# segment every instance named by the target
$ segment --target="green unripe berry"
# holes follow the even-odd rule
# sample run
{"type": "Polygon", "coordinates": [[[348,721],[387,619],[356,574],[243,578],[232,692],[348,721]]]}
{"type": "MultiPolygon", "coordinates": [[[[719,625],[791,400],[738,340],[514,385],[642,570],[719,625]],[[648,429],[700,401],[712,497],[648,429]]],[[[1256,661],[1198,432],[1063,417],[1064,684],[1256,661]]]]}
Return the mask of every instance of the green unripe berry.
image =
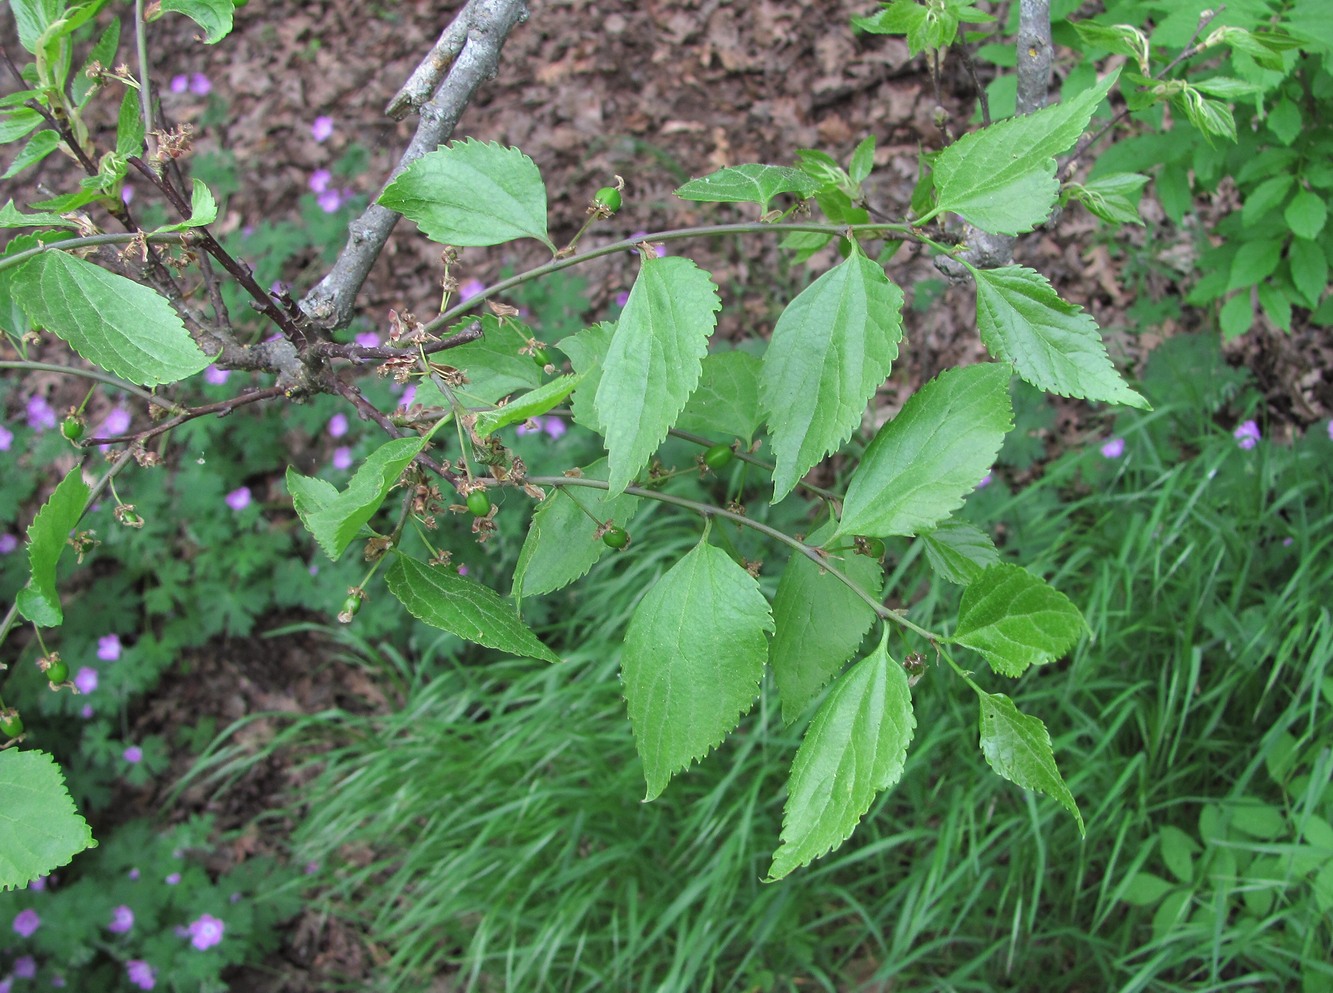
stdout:
{"type": "Polygon", "coordinates": [[[729,445],[720,443],[709,447],[702,458],[709,469],[718,472],[730,464],[734,459],[734,452],[729,445]]]}
{"type": "Polygon", "coordinates": [[[25,726],[18,712],[14,710],[0,712],[0,739],[12,739],[17,738],[24,732],[25,726]]]}
{"type": "Polygon", "coordinates": [[[619,210],[622,204],[621,192],[613,187],[602,187],[596,191],[593,200],[594,204],[604,208],[613,213],[619,210]]]}
{"type": "Polygon", "coordinates": [[[866,541],[865,546],[865,554],[873,559],[878,560],[882,559],[886,552],[886,547],[884,541],[878,538],[871,538],[866,541]]]}
{"type": "Polygon", "coordinates": [[[45,670],[45,674],[51,685],[55,686],[63,684],[68,680],[69,674],[68,665],[64,662],[58,659],[49,664],[45,670]]]}
{"type": "Polygon", "coordinates": [[[466,506],[470,513],[477,517],[484,517],[490,512],[492,505],[490,498],[484,489],[471,491],[466,498],[466,506]]]}
{"type": "Polygon", "coordinates": [[[72,414],[64,419],[61,425],[61,431],[62,435],[72,442],[78,442],[84,434],[85,430],[84,420],[72,414]]]}
{"type": "Polygon", "coordinates": [[[538,347],[532,351],[532,358],[536,365],[543,368],[550,363],[550,356],[546,349],[538,347]]]}
{"type": "Polygon", "coordinates": [[[618,526],[612,526],[605,531],[602,536],[602,540],[605,545],[616,550],[622,550],[628,546],[630,539],[628,532],[624,529],[618,526]]]}

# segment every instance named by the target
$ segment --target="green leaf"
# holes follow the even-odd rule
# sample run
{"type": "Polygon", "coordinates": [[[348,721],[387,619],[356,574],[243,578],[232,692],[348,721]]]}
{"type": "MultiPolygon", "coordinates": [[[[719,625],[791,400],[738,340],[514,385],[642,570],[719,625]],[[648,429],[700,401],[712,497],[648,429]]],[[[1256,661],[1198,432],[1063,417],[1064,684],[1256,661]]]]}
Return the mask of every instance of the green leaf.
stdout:
{"type": "Polygon", "coordinates": [[[116,136],[116,154],[123,158],[134,155],[139,155],[143,153],[145,133],[138,90],[131,88],[127,88],[120,107],[116,136]]]}
{"type": "Polygon", "coordinates": [[[461,577],[445,568],[432,568],[423,562],[402,554],[397,554],[385,577],[390,592],[419,620],[471,642],[512,655],[557,663],[561,661],[523,622],[512,604],[487,587],[461,577]]]}
{"type": "Polygon", "coordinates": [[[761,361],[757,356],[741,351],[710,352],[703,359],[700,381],[674,426],[680,430],[718,439],[740,438],[749,443],[762,422],[762,414],[759,408],[759,381],[761,361]]]}
{"type": "Polygon", "coordinates": [[[751,202],[759,204],[762,211],[766,211],[772,198],[781,193],[794,193],[803,198],[813,195],[820,187],[819,183],[800,169],[791,167],[757,164],[746,164],[723,168],[704,177],[690,180],[675,191],[675,195],[685,200],[707,202],[751,202]]]}
{"type": "Polygon", "coordinates": [[[1314,239],[1323,231],[1327,218],[1327,207],[1324,199],[1308,189],[1300,188],[1285,209],[1283,216],[1289,228],[1299,238],[1314,239]]]}
{"type": "Polygon", "coordinates": [[[1288,251],[1288,258],[1293,284],[1305,299],[1306,305],[1312,308],[1317,307],[1328,285],[1329,268],[1326,256],[1320,244],[1314,241],[1297,238],[1291,241],[1288,251]]]}
{"type": "Polygon", "coordinates": [[[56,213],[41,213],[25,214],[16,208],[11,198],[0,210],[0,228],[50,227],[73,228],[77,225],[56,213]]]}
{"type": "Polygon", "coordinates": [[[988,535],[970,523],[950,518],[943,521],[934,529],[920,534],[928,561],[933,571],[947,582],[963,585],[971,583],[988,567],[999,561],[999,553],[988,535]]]}
{"type": "Polygon", "coordinates": [[[36,53],[43,36],[51,25],[63,15],[66,4],[60,0],[10,0],[10,6],[15,22],[21,44],[25,50],[32,54],[36,53]]]}
{"type": "Polygon", "coordinates": [[[905,671],[886,654],[887,635],[878,648],[839,679],[812,722],[793,761],[780,845],[769,870],[768,880],[777,880],[840,845],[850,836],[878,793],[894,785],[901,777],[916,723],[905,671]]]}
{"type": "Polygon", "coordinates": [[[491,246],[530,236],[556,251],[547,234],[547,195],[540,172],[533,161],[517,149],[470,139],[445,146],[418,159],[388,185],[378,202],[412,220],[432,241],[458,246],[491,246]]]}
{"type": "Polygon", "coordinates": [[[1100,177],[1083,185],[1073,184],[1069,187],[1071,195],[1098,217],[1112,223],[1130,223],[1143,225],[1138,206],[1143,187],[1149,180],[1148,176],[1136,173],[1119,173],[1100,177]]]}
{"type": "Polygon", "coordinates": [[[1095,321],[1080,308],[1061,299],[1043,275],[1021,265],[981,270],[969,266],[977,285],[977,319],[981,339],[994,358],[1011,363],[1022,380],[1047,392],[1150,409],[1146,400],[1126,385],[1109,359],[1095,321]]]}
{"type": "Polygon", "coordinates": [[[478,437],[484,438],[503,426],[527,420],[545,413],[561,403],[580,382],[581,376],[576,373],[557,377],[504,406],[480,413],[477,417],[475,429],[478,437]]]}
{"type": "Polygon", "coordinates": [[[603,430],[595,406],[595,399],[602,375],[602,365],[616,331],[615,322],[603,321],[558,342],[557,347],[568,356],[575,372],[581,376],[581,383],[574,391],[570,407],[574,419],[580,426],[601,434],[603,430]]]}
{"type": "Polygon", "coordinates": [[[71,532],[78,524],[91,491],[82,478],[82,465],[77,465],[69,471],[38,512],[28,530],[30,574],[28,584],[18,593],[16,601],[19,611],[26,619],[39,626],[54,627],[62,623],[63,615],[56,585],[56,568],[71,532]]]}
{"type": "Polygon", "coordinates": [[[192,207],[191,216],[186,221],[165,225],[155,229],[155,233],[180,231],[213,223],[217,218],[218,206],[215,199],[205,183],[198,179],[194,179],[192,190],[192,207]]]}
{"type": "Polygon", "coordinates": [[[12,162],[0,179],[9,179],[43,159],[52,152],[61,143],[58,133],[52,130],[42,130],[33,135],[12,162]]]}
{"type": "Polygon", "coordinates": [[[19,107],[8,112],[0,120],[0,144],[5,144],[18,140],[31,132],[46,120],[37,111],[24,107],[19,107]]]}
{"type": "Polygon", "coordinates": [[[1085,833],[1084,824],[1078,808],[1055,763],[1050,737],[1043,723],[1038,719],[1020,713],[1010,699],[1002,694],[989,694],[978,690],[980,705],[980,747],[988,765],[1001,777],[1021,787],[1050,795],[1075,817],[1081,834],[1085,833]]]}
{"type": "MultiPolygon", "coordinates": [[[[541,384],[541,372],[526,349],[533,334],[529,327],[511,318],[501,319],[488,314],[479,318],[483,331],[482,338],[441,353],[436,359],[464,371],[468,382],[454,389],[455,394],[465,402],[477,405],[488,405],[511,393],[534,389],[541,384]]],[[[449,329],[454,333],[473,323],[470,319],[449,329]]]]}
{"type": "Polygon", "coordinates": [[[967,586],[961,600],[957,629],[950,640],[980,653],[996,673],[1017,677],[1029,666],[1045,664],[1064,655],[1088,629],[1080,613],[1068,598],[1022,567],[1005,562],[987,567],[981,575],[967,586]]]}
{"type": "Polygon", "coordinates": [[[1134,906],[1151,906],[1157,903],[1174,888],[1174,884],[1151,873],[1139,872],[1134,875],[1126,886],[1120,893],[1120,900],[1134,906]]]}
{"type": "Polygon", "coordinates": [[[1089,48],[1099,48],[1109,53],[1127,56],[1135,59],[1144,73],[1148,72],[1149,62],[1149,41],[1140,29],[1128,24],[1103,25],[1088,21],[1071,22],[1068,23],[1075,29],[1084,45],[1089,48]]]}
{"type": "Polygon", "coordinates": [[[1174,102],[1183,109],[1188,119],[1202,134],[1207,142],[1213,136],[1225,138],[1233,142],[1237,140],[1236,126],[1231,109],[1226,104],[1207,98],[1193,86],[1186,84],[1185,88],[1178,96],[1174,102]]]}
{"type": "MultiPolygon", "coordinates": [[[[802,553],[793,551],[781,576],[772,605],[775,630],[769,646],[769,658],[782,704],[783,721],[791,724],[858,649],[863,637],[874,621],[877,614],[865,600],[802,553]]],[[[876,600],[880,599],[883,579],[882,566],[869,556],[855,554],[850,546],[830,556],[830,562],[876,600]]],[[[832,520],[806,538],[810,545],[824,545],[835,530],[832,520]]]]}
{"type": "Polygon", "coordinates": [[[913,394],[896,417],[881,427],[849,483],[837,535],[911,535],[933,527],[956,510],[989,470],[1012,423],[1012,409],[1008,393],[1009,371],[1004,365],[984,364],[947,370],[913,394]]]}
{"type": "Polygon", "coordinates": [[[391,440],[370,455],[350,480],[346,489],[331,496],[331,485],[300,475],[289,465],[286,478],[296,509],[304,524],[330,558],[336,561],[379,509],[388,493],[414,458],[423,450],[428,438],[416,436],[391,440]]]}
{"type": "Polygon", "coordinates": [[[1025,116],[1009,119],[965,136],[942,151],[934,161],[934,181],[938,196],[936,208],[928,217],[943,211],[956,213],[985,232],[1015,235],[1030,230],[1046,219],[1058,195],[1055,156],[1074,146],[1119,73],[1113,72],[1095,86],[1062,103],[1025,116]]]}
{"type": "Polygon", "coordinates": [[[70,862],[73,856],[97,844],[86,821],[80,814],[66,786],[62,772],[50,754],[42,751],[11,749],[0,753],[0,891],[24,888],[31,882],[70,862]]]}
{"type": "Polygon", "coordinates": [[[881,266],[856,253],[817,279],[790,302],[778,320],[764,358],[760,381],[760,394],[772,437],[776,463],[773,503],[787,495],[814,464],[841,446],[860,424],[868,401],[887,378],[902,336],[901,309],[904,293],[888,279],[881,266]]]}
{"type": "Polygon", "coordinates": [[[193,341],[179,317],[163,297],[148,288],[61,251],[47,251],[22,265],[12,279],[12,292],[33,325],[54,332],[84,358],[118,377],[137,384],[156,385],[179,381],[202,370],[211,361],[193,341]]]}
{"type": "Polygon", "coordinates": [[[854,150],[850,160],[848,174],[852,182],[859,185],[867,179],[873,170],[876,141],[874,135],[869,135],[860,142],[854,150]]]}
{"type": "Polygon", "coordinates": [[[1290,173],[1284,173],[1265,180],[1246,193],[1241,212],[1242,223],[1248,228],[1264,218],[1268,213],[1281,205],[1295,184],[1295,177],[1290,173]]]}
{"type": "Polygon", "coordinates": [[[1266,279],[1275,271],[1280,261],[1283,240],[1275,238],[1267,239],[1250,239],[1243,242],[1238,249],[1233,259],[1227,287],[1228,291],[1254,286],[1266,279]]]}
{"type": "MultiPolygon", "coordinates": [[[[639,498],[623,494],[613,497],[605,490],[593,487],[561,486],[546,498],[534,513],[514,573],[512,595],[516,598],[553,592],[582,577],[609,549],[596,535],[597,526],[613,520],[619,527],[626,527],[636,514],[640,504],[639,498]]],[[[607,460],[601,459],[581,470],[583,478],[605,481],[607,474],[607,460]]]]}
{"type": "Polygon", "coordinates": [[[646,256],[619,320],[604,361],[595,399],[596,416],[606,438],[612,492],[621,493],[656,451],[699,381],[702,361],[721,304],[709,274],[685,258],[646,256]]]}
{"type": "Polygon", "coordinates": [[[756,580],[723,551],[707,543],[706,536],[650,589],[636,608],[625,637],[622,664],[624,691],[637,748],[644,765],[648,801],[660,795],[673,775],[704,756],[724,739],[755,700],[766,657],[765,632],[773,629],[769,608],[756,580]]]}
{"type": "Polygon", "coordinates": [[[215,44],[227,36],[232,30],[235,5],[231,0],[161,0],[161,11],[166,12],[176,12],[187,16],[203,29],[205,33],[203,40],[206,44],[215,44]]]}

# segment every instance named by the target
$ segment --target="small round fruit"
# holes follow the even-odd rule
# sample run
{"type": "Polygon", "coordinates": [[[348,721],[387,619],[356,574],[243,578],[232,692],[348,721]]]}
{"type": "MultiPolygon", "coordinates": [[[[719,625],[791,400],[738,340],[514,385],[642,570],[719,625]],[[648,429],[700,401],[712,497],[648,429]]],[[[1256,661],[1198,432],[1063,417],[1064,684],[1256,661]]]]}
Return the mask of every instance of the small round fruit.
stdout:
{"type": "Polygon", "coordinates": [[[347,596],[342,605],[341,614],[345,614],[353,616],[357,614],[361,608],[362,599],[354,594],[347,596]]]}
{"type": "Polygon", "coordinates": [[[470,492],[466,499],[466,506],[470,513],[477,517],[484,517],[489,513],[492,507],[491,501],[485,490],[480,489],[470,492]]]}
{"type": "Polygon", "coordinates": [[[550,356],[546,349],[540,347],[533,350],[532,357],[536,365],[543,368],[550,363],[550,356]]]}
{"type": "Polygon", "coordinates": [[[621,192],[613,187],[602,187],[596,191],[593,199],[595,205],[605,208],[613,213],[619,210],[622,204],[621,192]]]}
{"type": "Polygon", "coordinates": [[[0,712],[0,739],[14,739],[23,734],[25,726],[18,712],[12,711],[0,712]]]}
{"type": "Polygon", "coordinates": [[[61,431],[62,435],[72,442],[78,442],[84,434],[85,430],[85,426],[82,419],[73,415],[65,417],[61,425],[61,431]]]}
{"type": "Polygon", "coordinates": [[[878,560],[882,559],[886,552],[886,547],[884,541],[878,538],[871,538],[866,540],[865,545],[865,554],[873,559],[878,560]]]}
{"type": "Polygon", "coordinates": [[[708,448],[703,457],[705,464],[715,472],[722,470],[734,460],[734,452],[729,445],[719,443],[708,448]]]}
{"type": "Polygon", "coordinates": [[[612,526],[603,533],[602,538],[603,543],[607,546],[614,549],[619,550],[626,548],[629,543],[630,537],[626,530],[618,526],[612,526]]]}
{"type": "Polygon", "coordinates": [[[64,683],[68,680],[69,674],[68,666],[64,661],[57,660],[49,665],[45,671],[46,676],[52,685],[59,685],[64,683]]]}

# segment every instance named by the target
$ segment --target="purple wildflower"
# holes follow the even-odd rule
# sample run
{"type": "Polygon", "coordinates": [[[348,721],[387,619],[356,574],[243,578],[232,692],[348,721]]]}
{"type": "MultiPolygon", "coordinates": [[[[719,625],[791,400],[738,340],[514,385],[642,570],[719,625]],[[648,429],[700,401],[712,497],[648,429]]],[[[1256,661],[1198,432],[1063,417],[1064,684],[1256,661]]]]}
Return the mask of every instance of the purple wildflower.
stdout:
{"type": "Polygon", "coordinates": [[[989,472],[976,484],[976,489],[981,489],[989,485],[993,480],[993,474],[989,472]]]}
{"type": "Polygon", "coordinates": [[[230,370],[221,369],[214,365],[209,365],[204,372],[204,378],[205,382],[211,385],[222,385],[226,383],[230,374],[230,370]]]}
{"type": "Polygon", "coordinates": [[[1333,420],[1330,420],[1327,427],[1328,434],[1331,441],[1333,441],[1333,420]]]}
{"type": "Polygon", "coordinates": [[[458,289],[460,302],[465,302],[474,298],[484,292],[485,288],[484,284],[479,280],[472,278],[462,283],[458,289]]]}
{"type": "Polygon", "coordinates": [[[355,344],[362,347],[371,348],[379,347],[380,343],[380,339],[378,333],[373,331],[358,333],[354,340],[355,344]]]}
{"type": "Polygon", "coordinates": [[[189,82],[189,88],[192,93],[199,96],[206,96],[212,91],[212,85],[208,77],[200,73],[192,73],[189,82]]]}
{"type": "Polygon", "coordinates": [[[321,209],[326,213],[334,213],[339,209],[342,203],[342,193],[335,189],[328,189],[318,195],[317,202],[321,209]]]}
{"type": "Polygon", "coordinates": [[[152,990],[155,985],[155,970],[146,962],[142,960],[128,960],[126,964],[127,975],[130,982],[141,989],[146,990],[152,990]]]}
{"type": "MultiPolygon", "coordinates": [[[[143,752],[141,747],[136,745],[132,745],[125,748],[122,754],[123,760],[130,764],[137,764],[143,760],[143,752]]],[[[131,870],[131,878],[137,878],[137,870],[131,870]]]]}
{"type": "Polygon", "coordinates": [[[249,487],[243,486],[225,495],[225,503],[234,511],[240,511],[249,506],[252,501],[252,495],[249,487]]]}
{"type": "Polygon", "coordinates": [[[80,713],[81,717],[86,720],[92,718],[96,712],[91,704],[84,704],[81,708],[80,713]]]}
{"type": "Polygon", "coordinates": [[[121,656],[122,646],[119,636],[115,634],[109,634],[98,638],[97,656],[100,660],[109,662],[118,660],[121,656]]]}
{"type": "Polygon", "coordinates": [[[33,978],[36,974],[36,961],[31,955],[25,955],[15,959],[13,967],[13,973],[16,978],[27,979],[33,978]]]}
{"type": "Polygon", "coordinates": [[[127,874],[129,879],[132,881],[137,881],[141,876],[140,870],[136,867],[129,869],[127,874]]]}
{"type": "Polygon", "coordinates": [[[615,302],[617,306],[623,309],[627,304],[629,297],[629,291],[621,291],[616,295],[615,302]]]}
{"type": "Polygon", "coordinates": [[[121,189],[121,198],[123,203],[128,204],[132,202],[134,198],[134,189],[132,185],[126,182],[121,189]]]}
{"type": "Polygon", "coordinates": [[[18,546],[18,540],[16,536],[10,533],[0,534],[0,554],[9,554],[16,550],[18,546]]]}
{"type": "Polygon", "coordinates": [[[410,407],[415,400],[416,388],[416,384],[409,384],[400,396],[400,402],[403,407],[410,407]]]}
{"type": "Polygon", "coordinates": [[[80,668],[76,674],[73,681],[79,692],[85,694],[91,694],[97,690],[99,682],[99,675],[96,669],[84,666],[80,668]]]}
{"type": "Polygon", "coordinates": [[[346,415],[340,412],[332,416],[329,421],[326,429],[331,438],[340,438],[347,434],[349,426],[346,415]]]}
{"type": "Polygon", "coordinates": [[[11,448],[14,436],[12,432],[3,425],[0,425],[0,451],[7,451],[11,448]]]}
{"type": "Polygon", "coordinates": [[[334,129],[334,122],[331,116],[322,115],[315,118],[311,126],[311,132],[314,139],[317,143],[322,143],[332,136],[334,129]]]}
{"type": "Polygon", "coordinates": [[[173,93],[180,94],[185,93],[189,87],[189,78],[183,74],[178,74],[171,79],[170,84],[170,88],[173,93]]]}
{"type": "Polygon", "coordinates": [[[167,875],[164,879],[165,883],[170,886],[177,886],[181,881],[181,874],[178,872],[174,872],[167,875]]]}
{"type": "Polygon", "coordinates": [[[317,194],[321,194],[328,190],[332,179],[330,171],[322,168],[314,171],[311,175],[308,181],[308,185],[312,192],[317,194]]]}
{"type": "Polygon", "coordinates": [[[557,440],[567,433],[568,428],[563,419],[558,417],[546,417],[543,423],[543,431],[553,440],[557,440]]]}
{"type": "Polygon", "coordinates": [[[1125,448],[1125,442],[1123,438],[1117,437],[1111,439],[1102,445],[1100,449],[1101,455],[1107,459],[1118,459],[1123,455],[1125,448]]]}
{"type": "Polygon", "coordinates": [[[47,887],[47,876],[43,876],[36,879],[31,880],[28,885],[28,889],[35,891],[45,891],[47,887]]]}
{"type": "Polygon", "coordinates": [[[132,909],[128,906],[122,904],[113,909],[111,922],[106,925],[107,930],[113,933],[120,934],[126,933],[132,929],[135,919],[132,909]]]}
{"type": "Polygon", "coordinates": [[[190,923],[189,930],[193,947],[201,951],[205,950],[218,944],[222,939],[225,928],[224,922],[208,914],[203,914],[200,918],[190,923]]]}
{"type": "Polygon", "coordinates": [[[25,938],[29,937],[41,926],[41,919],[35,910],[29,908],[22,911],[14,918],[12,926],[14,932],[25,938]]]}
{"type": "Polygon", "coordinates": [[[126,408],[118,406],[110,410],[94,433],[94,437],[114,437],[122,434],[129,429],[131,422],[131,415],[126,408]]]}
{"type": "Polygon", "coordinates": [[[1262,436],[1255,420],[1251,419],[1245,421],[1236,428],[1233,434],[1241,448],[1247,450],[1254,448],[1262,436]]]}
{"type": "Polygon", "coordinates": [[[341,470],[345,470],[351,467],[353,461],[352,452],[350,448],[346,446],[340,446],[334,450],[332,457],[332,464],[335,469],[341,470]]]}
{"type": "Polygon", "coordinates": [[[44,397],[34,395],[26,403],[26,413],[28,426],[38,431],[53,429],[57,424],[56,413],[44,397]]]}

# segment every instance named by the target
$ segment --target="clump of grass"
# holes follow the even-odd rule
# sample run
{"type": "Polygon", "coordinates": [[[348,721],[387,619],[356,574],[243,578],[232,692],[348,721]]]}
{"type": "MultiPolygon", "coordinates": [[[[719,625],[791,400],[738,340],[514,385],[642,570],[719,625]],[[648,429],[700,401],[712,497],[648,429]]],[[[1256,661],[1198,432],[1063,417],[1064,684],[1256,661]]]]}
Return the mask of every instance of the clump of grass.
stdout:
{"type": "MultiPolygon", "coordinates": [[[[1058,760],[1089,826],[1084,840],[1056,804],[994,778],[977,752],[975,699],[933,669],[913,691],[919,727],[902,782],[878,802],[844,848],[776,885],[761,884],[780,829],[784,780],[802,728],[782,726],[770,687],[732,739],[648,806],[618,683],[618,641],[636,598],[698,535],[649,512],[636,519],[636,553],[604,563],[549,610],[546,637],[566,659],[560,667],[510,659],[466,666],[445,651],[383,661],[403,688],[404,707],[392,714],[323,720],[317,737],[336,746],[323,755],[297,842],[303,856],[320,860],[326,905],[361,921],[386,958],[381,985],[396,991],[446,972],[464,989],[732,991],[825,989],[1022,990],[1328,989],[1333,850],[1321,832],[1332,819],[1333,629],[1325,594],[1333,585],[1333,496],[1320,439],[1243,451],[1222,427],[1181,449],[1173,409],[1161,403],[1155,413],[1117,425],[1127,444],[1121,459],[1071,452],[1022,493],[978,500],[986,526],[999,526],[1012,550],[1083,606],[1094,634],[1063,664],[1034,671],[1006,691],[1053,730],[1058,760]]],[[[912,609],[947,616],[957,592],[928,585],[922,561],[908,555],[889,579],[892,589],[928,591],[912,609]]]]}

